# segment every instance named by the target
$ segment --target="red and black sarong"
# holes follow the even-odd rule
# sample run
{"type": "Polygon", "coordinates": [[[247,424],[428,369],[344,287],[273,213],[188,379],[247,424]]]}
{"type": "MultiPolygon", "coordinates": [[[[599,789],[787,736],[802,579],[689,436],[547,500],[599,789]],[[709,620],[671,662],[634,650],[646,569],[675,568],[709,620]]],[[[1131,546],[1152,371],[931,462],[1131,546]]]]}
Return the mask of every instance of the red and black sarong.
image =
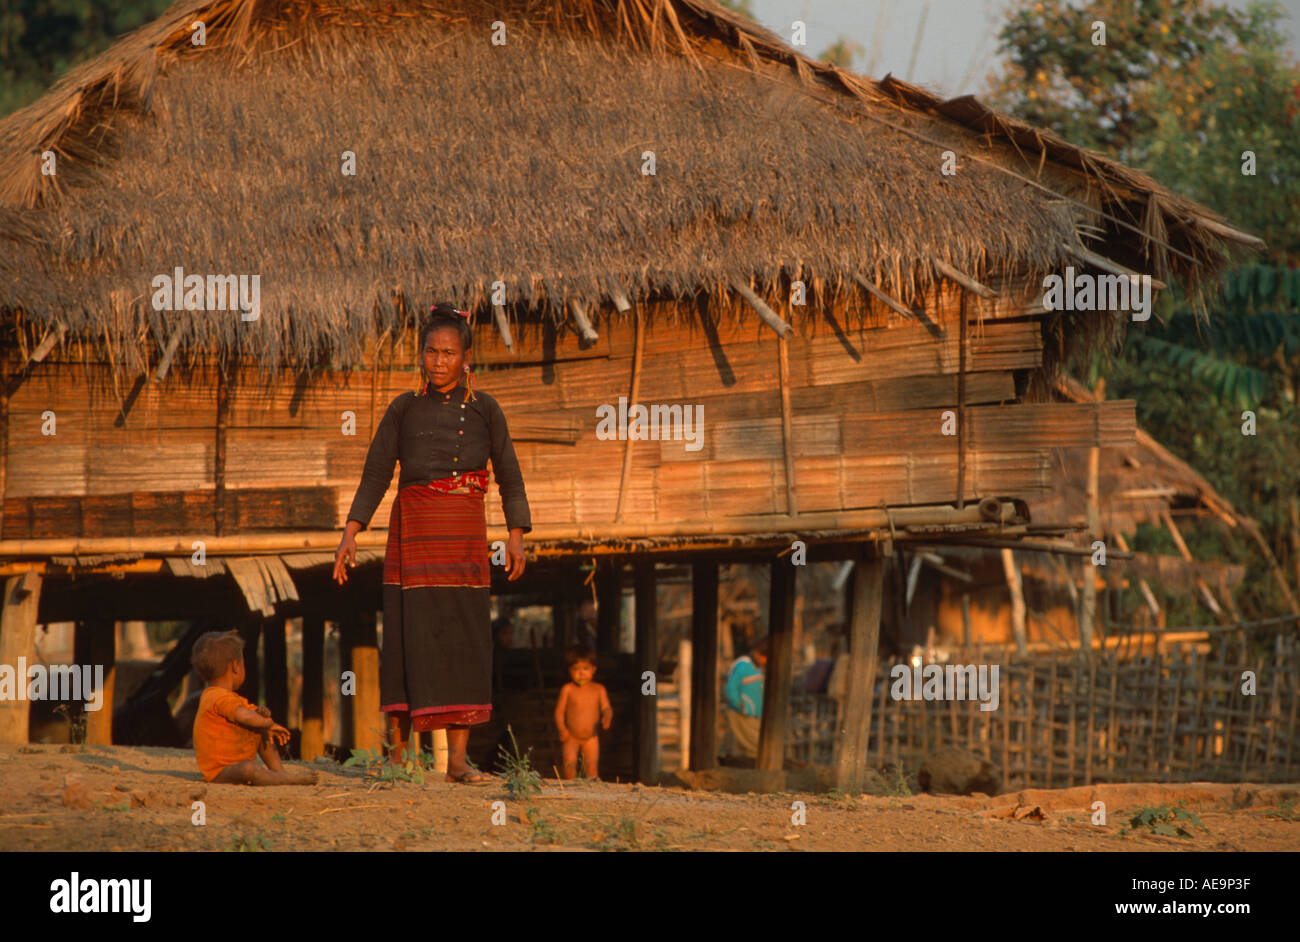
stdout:
{"type": "Polygon", "coordinates": [[[489,481],[487,469],[400,488],[391,513],[383,579],[383,646],[381,656],[381,709],[385,712],[409,712],[415,731],[485,723],[490,719],[492,652],[490,624],[490,564],[486,534],[485,495],[489,481]]]}

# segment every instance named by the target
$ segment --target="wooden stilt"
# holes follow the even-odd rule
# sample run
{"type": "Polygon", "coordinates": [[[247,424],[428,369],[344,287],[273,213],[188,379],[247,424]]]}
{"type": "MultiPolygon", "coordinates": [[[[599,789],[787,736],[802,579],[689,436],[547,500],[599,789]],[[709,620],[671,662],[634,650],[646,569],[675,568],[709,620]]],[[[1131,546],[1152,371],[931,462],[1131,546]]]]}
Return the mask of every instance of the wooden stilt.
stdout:
{"type": "Polygon", "coordinates": [[[873,553],[863,555],[856,564],[853,576],[854,583],[853,602],[849,620],[849,650],[845,705],[840,721],[837,740],[836,787],[845,793],[854,794],[861,792],[867,767],[869,735],[883,596],[883,560],[873,553]]]}
{"type": "MultiPolygon", "coordinates": [[[[645,683],[644,676],[647,671],[656,673],[656,686],[661,679],[658,675],[657,586],[654,562],[640,561],[635,564],[635,615],[636,661],[638,668],[637,682],[640,689],[645,683]]],[[[643,694],[638,697],[638,712],[636,732],[638,781],[649,783],[657,782],[659,769],[658,730],[658,697],[643,694]]]]}
{"type": "Polygon", "coordinates": [[[103,674],[102,694],[98,699],[100,710],[86,710],[86,743],[90,745],[112,745],[112,722],[114,706],[117,623],[110,619],[94,618],[76,623],[74,639],[74,660],[76,664],[102,667],[103,674]]]}
{"type": "Polygon", "coordinates": [[[796,589],[796,567],[786,558],[777,558],[771,564],[769,652],[765,675],[760,736],[756,765],[759,770],[782,770],[788,723],[788,713],[792,684],[794,608],[796,589]]]}
{"type": "Polygon", "coordinates": [[[383,716],[380,711],[379,666],[379,654],[376,625],[376,612],[359,612],[350,619],[351,638],[350,653],[351,670],[355,673],[355,693],[352,699],[352,736],[356,748],[379,751],[382,747],[387,733],[383,716]]]}
{"type": "Polygon", "coordinates": [[[616,560],[602,561],[598,563],[595,580],[597,593],[597,646],[600,653],[614,653],[618,652],[621,630],[622,591],[621,586],[621,564],[616,560]]]}
{"type": "Polygon", "coordinates": [[[691,712],[693,661],[692,641],[682,638],[678,643],[678,663],[677,676],[679,711],[678,735],[679,739],[679,768],[687,770],[690,766],[689,762],[691,735],[691,712]]]}
{"type": "MultiPolygon", "coordinates": [[[[23,658],[28,665],[36,663],[35,630],[42,577],[32,571],[5,579],[3,586],[3,598],[0,610],[0,664],[8,665],[15,670],[14,683],[26,685],[27,677],[18,675],[19,658],[23,658]]],[[[27,744],[29,736],[29,702],[25,697],[24,688],[24,699],[0,699],[0,744],[27,744]]]]}
{"type": "Polygon", "coordinates": [[[259,653],[259,642],[261,637],[262,621],[260,613],[243,617],[238,627],[239,633],[245,642],[243,655],[246,675],[244,684],[237,692],[255,705],[262,703],[261,680],[261,659],[259,653]]]}
{"type": "Polygon", "coordinates": [[[276,722],[286,726],[289,722],[288,709],[288,672],[284,616],[277,615],[265,620],[263,624],[263,644],[265,665],[264,680],[266,706],[272,712],[272,717],[276,722]]]}
{"type": "Polygon", "coordinates": [[[301,758],[306,762],[324,754],[324,620],[318,615],[304,615],[302,622],[302,641],[303,663],[301,722],[301,758]]]}
{"type": "Polygon", "coordinates": [[[690,768],[696,771],[714,768],[717,758],[718,675],[718,565],[711,562],[696,562],[692,568],[692,648],[690,768]]]}

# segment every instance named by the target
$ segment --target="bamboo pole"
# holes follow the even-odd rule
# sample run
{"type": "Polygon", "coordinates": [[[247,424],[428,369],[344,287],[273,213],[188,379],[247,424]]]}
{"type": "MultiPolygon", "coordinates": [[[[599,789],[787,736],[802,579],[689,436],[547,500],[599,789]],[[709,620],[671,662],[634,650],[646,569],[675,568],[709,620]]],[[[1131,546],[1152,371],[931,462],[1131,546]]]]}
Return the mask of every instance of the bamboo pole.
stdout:
{"type": "MultiPolygon", "coordinates": [[[[1131,278],[1140,278],[1140,274],[1120,264],[1080,246],[1075,246],[1068,243],[1061,243],[1064,251],[1078,260],[1115,275],[1131,278]]],[[[1153,276],[1148,276],[1151,280],[1152,287],[1158,290],[1163,290],[1167,289],[1167,284],[1153,276]]]]}
{"type": "Polygon", "coordinates": [[[766,303],[745,284],[737,279],[731,282],[733,288],[780,337],[788,337],[794,333],[794,328],[773,311],[766,303]]]}
{"type": "Polygon", "coordinates": [[[997,293],[968,275],[951,266],[939,259],[933,258],[932,262],[936,270],[965,289],[988,301],[998,297],[997,293]]]}
{"type": "MultiPolygon", "coordinates": [[[[640,309],[635,313],[635,335],[634,350],[629,397],[629,406],[636,404],[638,400],[644,349],[644,323],[640,309]]],[[[623,518],[624,503],[631,474],[634,441],[629,431],[625,446],[615,518],[615,522],[621,522],[623,518]]]]}
{"type": "Polygon", "coordinates": [[[504,306],[493,304],[493,310],[494,320],[497,328],[502,338],[503,343],[509,353],[514,353],[515,351],[513,339],[508,320],[506,315],[504,306]]]}
{"type": "MultiPolygon", "coordinates": [[[[0,664],[14,667],[21,656],[30,664],[36,664],[36,625],[42,578],[36,573],[25,573],[10,577],[0,584],[4,594],[0,599],[0,664]]],[[[27,744],[29,737],[29,704],[26,699],[0,699],[0,744],[27,744]]],[[[111,717],[112,703],[105,705],[111,717]]],[[[18,683],[26,684],[26,678],[19,678],[18,683]]]]}
{"type": "MultiPolygon", "coordinates": [[[[1091,648],[1095,627],[1097,600],[1096,575],[1095,569],[1090,560],[1082,564],[1084,577],[1083,581],[1079,623],[1079,639],[1081,648],[1087,650],[1091,648]]],[[[1100,447],[1094,446],[1089,449],[1088,467],[1086,485],[1086,511],[1087,519],[1086,542],[1090,546],[1101,537],[1099,495],[1100,447]]],[[[1099,402],[1105,399],[1105,379],[1101,378],[1093,391],[1094,399],[1099,402]]]]}
{"type": "Polygon", "coordinates": [[[1287,582],[1285,575],[1254,520],[1238,515],[1238,521],[1257,543],[1265,557],[1284,597],[1292,613],[1300,615],[1300,607],[1287,582]]]}
{"type": "MultiPolygon", "coordinates": [[[[1161,517],[1172,537],[1181,555],[1185,561],[1192,562],[1194,559],[1182,537],[1182,536],[1169,511],[1166,509],[1161,511],[1161,517]]],[[[1223,612],[1212,592],[1202,578],[1196,576],[1195,581],[1203,599],[1212,612],[1218,617],[1223,618],[1223,612]]]]}
{"type": "MultiPolygon", "coordinates": [[[[589,525],[559,524],[537,526],[530,534],[531,541],[589,541],[615,539],[755,534],[877,528],[971,524],[987,522],[975,504],[959,511],[949,505],[923,505],[886,510],[878,509],[808,513],[795,518],[784,515],[756,515],[664,522],[639,521],[620,524],[589,525]]],[[[294,553],[337,548],[340,534],[331,530],[281,534],[240,534],[223,537],[201,534],[166,537],[123,537],[0,540],[0,556],[88,555],[117,552],[136,552],[169,556],[190,556],[194,540],[205,540],[207,555],[239,554],[261,552],[294,553]]],[[[356,536],[359,547],[384,547],[388,538],[386,529],[367,529],[356,536]]],[[[1014,505],[1007,501],[1003,506],[1008,513],[1014,513],[1014,505]]]]}
{"type": "MultiPolygon", "coordinates": [[[[1137,583],[1154,618],[1159,619],[1161,610],[1146,579],[1140,576],[1137,583]]],[[[1121,550],[1128,553],[1130,548],[1122,532],[1116,530],[1113,535],[1121,550]]]]}
{"type": "Polygon", "coordinates": [[[1005,576],[1011,598],[1012,607],[1011,616],[1013,634],[1018,653],[1024,654],[1026,649],[1026,612],[1020,571],[1014,559],[1013,551],[1009,548],[1003,548],[1001,554],[1005,576]]]}
{"type": "Polygon", "coordinates": [[[852,279],[877,300],[907,320],[915,320],[913,313],[901,303],[884,292],[860,274],[854,273],[852,279]]]}
{"type": "Polygon", "coordinates": [[[787,494],[787,513],[793,517],[798,515],[794,455],[794,448],[788,355],[788,339],[781,335],[778,339],[779,379],[781,400],[782,438],[787,494]]]}
{"type": "Polygon", "coordinates": [[[178,347],[181,337],[181,329],[178,324],[173,330],[166,344],[162,357],[153,377],[154,382],[160,383],[166,378],[178,347]]]}
{"type": "Polygon", "coordinates": [[[576,299],[570,301],[570,307],[581,338],[586,344],[595,344],[599,339],[598,334],[594,328],[581,303],[576,299]]]}

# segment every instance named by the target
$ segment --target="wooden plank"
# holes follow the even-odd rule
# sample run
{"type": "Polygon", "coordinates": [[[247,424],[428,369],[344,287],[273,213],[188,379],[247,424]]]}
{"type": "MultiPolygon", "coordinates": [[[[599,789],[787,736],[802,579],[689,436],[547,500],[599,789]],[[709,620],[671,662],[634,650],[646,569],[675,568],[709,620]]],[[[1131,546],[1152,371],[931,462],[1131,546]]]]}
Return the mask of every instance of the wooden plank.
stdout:
{"type": "Polygon", "coordinates": [[[35,628],[42,581],[41,576],[33,571],[9,577],[3,581],[3,598],[0,602],[0,665],[6,665],[15,672],[14,683],[24,685],[24,699],[0,699],[0,744],[27,744],[29,736],[29,702],[25,697],[26,676],[18,676],[19,658],[23,658],[28,666],[36,664],[35,628]]]}
{"type": "MultiPolygon", "coordinates": [[[[654,561],[638,561],[634,567],[635,601],[635,652],[637,667],[636,682],[640,691],[646,672],[652,672],[658,682],[658,630],[657,585],[654,561]]],[[[659,697],[642,694],[638,699],[636,735],[637,780],[646,783],[656,783],[659,772],[658,715],[659,697]]]]}
{"type": "Polygon", "coordinates": [[[837,738],[836,787],[845,793],[854,794],[861,792],[867,768],[868,748],[873,689],[876,668],[883,594],[883,560],[873,554],[869,556],[864,554],[855,561],[852,609],[850,615],[850,634],[846,698],[837,738]]]}
{"type": "Polygon", "coordinates": [[[103,673],[101,709],[97,711],[86,710],[85,742],[89,745],[112,745],[112,732],[114,705],[116,654],[116,622],[109,618],[95,617],[76,623],[74,639],[74,660],[76,664],[102,668],[103,673]]]}
{"type": "Polygon", "coordinates": [[[718,669],[718,565],[713,562],[694,562],[692,566],[692,648],[690,768],[696,771],[713,768],[717,760],[718,669]]]}
{"type": "Polygon", "coordinates": [[[771,582],[769,616],[769,645],[768,664],[765,672],[762,717],[756,766],[760,770],[777,771],[783,769],[789,719],[788,715],[793,678],[794,607],[796,592],[796,567],[786,558],[778,557],[771,562],[769,569],[771,582]]]}
{"type": "Polygon", "coordinates": [[[301,707],[301,758],[308,763],[324,753],[324,621],[319,614],[304,614],[302,621],[302,653],[303,657],[301,707]]]}

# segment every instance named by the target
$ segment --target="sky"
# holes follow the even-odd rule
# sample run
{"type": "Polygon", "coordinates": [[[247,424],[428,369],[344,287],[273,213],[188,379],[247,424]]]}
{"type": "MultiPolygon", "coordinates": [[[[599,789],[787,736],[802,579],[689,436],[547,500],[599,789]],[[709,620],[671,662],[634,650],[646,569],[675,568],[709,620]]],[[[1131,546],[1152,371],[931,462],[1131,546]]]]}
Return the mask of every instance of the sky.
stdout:
{"type": "MultiPolygon", "coordinates": [[[[854,61],[853,69],[878,78],[890,72],[897,78],[910,79],[946,97],[968,94],[982,95],[987,89],[987,76],[998,64],[996,35],[1004,19],[1009,0],[930,0],[919,47],[915,43],[926,0],[752,0],[752,9],[759,22],[789,42],[791,22],[800,18],[808,25],[807,53],[815,57],[842,34],[866,49],[864,56],[854,61]],[[915,46],[915,66],[911,66],[915,46]]],[[[1300,0],[1281,0],[1286,17],[1282,24],[1293,59],[1300,61],[1300,0]]],[[[1244,8],[1247,0],[1229,0],[1228,7],[1244,8]]]]}

